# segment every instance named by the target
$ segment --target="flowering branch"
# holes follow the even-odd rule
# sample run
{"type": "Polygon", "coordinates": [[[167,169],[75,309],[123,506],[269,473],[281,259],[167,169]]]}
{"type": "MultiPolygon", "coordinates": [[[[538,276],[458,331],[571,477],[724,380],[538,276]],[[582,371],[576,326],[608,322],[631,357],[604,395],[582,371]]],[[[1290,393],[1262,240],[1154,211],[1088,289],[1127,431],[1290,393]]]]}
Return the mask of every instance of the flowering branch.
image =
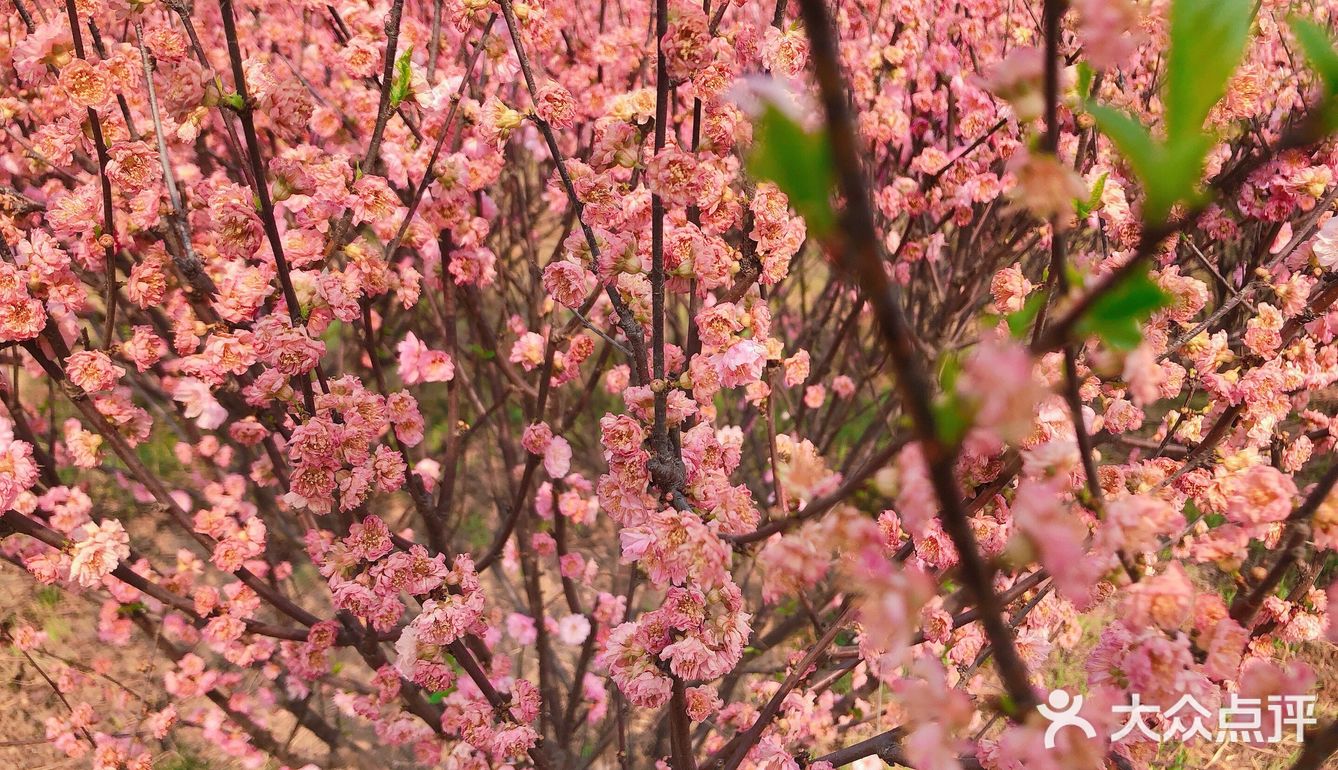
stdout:
{"type": "MultiPolygon", "coordinates": [[[[103,249],[103,257],[105,270],[104,285],[105,325],[103,337],[105,347],[112,345],[116,311],[117,296],[115,252],[116,248],[111,183],[107,173],[107,166],[110,160],[99,114],[91,105],[86,112],[97,155],[102,211],[102,233],[98,240],[103,249]]],[[[81,60],[87,60],[75,0],[66,0],[66,13],[76,55],[81,60]]]]}
{"type": "Polygon", "coordinates": [[[995,651],[996,662],[1012,703],[1009,709],[1016,716],[1032,711],[1035,701],[1026,672],[1011,635],[1000,617],[1001,608],[991,585],[991,571],[980,555],[952,473],[956,449],[944,441],[932,409],[929,384],[919,361],[895,287],[890,284],[877,251],[878,236],[875,231],[846,102],[828,12],[822,0],[801,0],[800,5],[813,48],[813,61],[829,129],[839,188],[846,200],[845,221],[847,241],[840,246],[840,253],[873,307],[897,370],[897,384],[926,460],[934,490],[941,507],[940,518],[960,557],[962,577],[980,608],[985,631],[995,651]]]}
{"type": "MultiPolygon", "coordinates": [[[[1142,727],[1163,730],[1184,698],[1298,698],[1316,691],[1338,597],[1326,558],[1338,545],[1332,409],[1338,326],[1338,160],[1327,137],[1338,102],[1338,55],[1324,7],[1284,24],[1247,0],[1044,0],[1025,14],[1013,3],[835,5],[817,0],[315,4],[66,2],[64,11],[24,1],[5,5],[0,154],[0,558],[43,589],[14,607],[4,640],[38,660],[61,692],[35,704],[51,741],[23,749],[128,769],[152,764],[166,744],[211,764],[427,767],[813,769],[874,757],[911,767],[1113,766],[1159,770],[1145,743],[1122,740],[1102,711],[1140,704],[1162,709],[1142,727]],[[1042,690],[1060,670],[1076,669],[1095,737],[1065,728],[1049,749],[1042,690]],[[67,634],[44,632],[48,599],[69,594],[67,634]]],[[[1297,708],[1302,768],[1324,764],[1331,728],[1297,708]]]]}

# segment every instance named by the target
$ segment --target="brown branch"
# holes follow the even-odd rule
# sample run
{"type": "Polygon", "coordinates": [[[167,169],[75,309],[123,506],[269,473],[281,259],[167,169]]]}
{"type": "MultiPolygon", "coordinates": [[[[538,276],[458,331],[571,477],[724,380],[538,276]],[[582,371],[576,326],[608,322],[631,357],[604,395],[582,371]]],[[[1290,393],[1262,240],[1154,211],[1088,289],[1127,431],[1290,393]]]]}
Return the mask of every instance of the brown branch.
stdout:
{"type": "Polygon", "coordinates": [[[1284,534],[1277,549],[1278,555],[1272,567],[1249,594],[1237,594],[1230,609],[1230,617],[1248,629],[1266,600],[1304,553],[1306,544],[1310,537],[1310,525],[1317,510],[1323,504],[1338,482],[1338,463],[1334,463],[1302,502],[1286,520],[1284,534]]]}
{"type": "MultiPolygon", "coordinates": [[[[368,147],[358,168],[363,173],[375,173],[377,166],[386,126],[394,109],[391,104],[391,92],[394,85],[397,50],[404,0],[394,0],[385,20],[386,47],[383,58],[383,71],[380,86],[377,115],[368,147]]],[[[332,232],[330,243],[326,250],[326,257],[336,253],[347,244],[352,220],[352,211],[346,208],[332,232]]],[[[335,13],[331,6],[330,12],[335,13]]]]}
{"type": "Polygon", "coordinates": [[[805,522],[821,516],[845,500],[862,484],[881,469],[909,443],[909,437],[904,436],[895,439],[871,458],[835,490],[811,501],[803,509],[788,517],[774,520],[760,526],[755,531],[728,538],[736,546],[746,545],[764,540],[779,532],[786,532],[805,522]]]}
{"type": "Polygon", "coordinates": [[[828,627],[809,649],[801,660],[789,673],[778,689],[764,706],[750,727],[717,752],[717,758],[713,766],[722,770],[735,770],[744,760],[751,749],[761,738],[764,731],[776,717],[789,694],[809,676],[810,670],[833,642],[854,609],[854,605],[849,598],[828,627]]]}
{"type": "MultiPolygon", "coordinates": [[[[203,626],[206,620],[195,612],[193,601],[175,594],[135,572],[125,564],[121,564],[110,573],[113,577],[186,616],[195,624],[203,626]]],[[[15,533],[26,535],[59,550],[67,550],[73,545],[63,535],[16,511],[11,510],[0,515],[0,524],[15,533]]],[[[262,636],[293,641],[307,641],[309,634],[308,628],[281,626],[245,617],[243,621],[249,632],[262,636]]],[[[341,636],[337,643],[342,646],[350,643],[347,636],[341,636]]],[[[134,562],[138,557],[132,552],[129,561],[134,562]]]]}
{"type": "MultiPolygon", "coordinates": [[[[488,18],[467,64],[459,85],[451,98],[451,106],[439,131],[439,136],[431,152],[423,176],[415,189],[400,227],[385,249],[385,257],[388,261],[393,257],[414,218],[416,212],[428,187],[436,177],[436,162],[447,137],[465,90],[469,82],[475,66],[483,51],[488,37],[496,19],[496,13],[492,13],[488,18]]],[[[446,280],[445,260],[446,254],[442,253],[443,282],[446,280]]],[[[437,0],[436,9],[440,12],[441,0],[437,0]]],[[[435,19],[434,24],[440,21],[435,19]]]]}
{"type": "MultiPolygon", "coordinates": [[[[575,214],[593,258],[597,262],[601,252],[593,230],[583,216],[584,206],[577,194],[555,135],[548,123],[536,114],[532,119],[544,138],[554,162],[564,189],[575,214]]],[[[608,285],[604,289],[619,319],[619,326],[627,338],[633,354],[632,369],[637,384],[650,384],[650,373],[644,331],[613,285],[608,285]]],[[[537,102],[537,85],[532,66],[526,53],[511,0],[498,0],[517,56],[527,89],[533,101],[537,102]]]]}
{"type": "MultiPolygon", "coordinates": [[[[47,356],[35,340],[24,344],[27,349],[97,433],[102,436],[129,471],[174,518],[184,531],[203,545],[209,546],[208,539],[195,531],[190,516],[175,499],[159,477],[146,467],[120,433],[113,427],[84,393],[66,379],[64,371],[47,356]]],[[[277,609],[303,625],[310,626],[318,622],[319,618],[280,593],[242,566],[234,574],[240,580],[277,609]]],[[[48,328],[47,341],[59,341],[48,328]]]]}
{"type": "Polygon", "coordinates": [[[1326,727],[1316,732],[1311,733],[1304,742],[1304,748],[1296,761],[1292,766],[1291,770],[1321,770],[1325,765],[1326,760],[1338,751],[1338,720],[1334,720],[1326,727]]]}
{"type": "MultiPolygon", "coordinates": [[[[105,268],[105,298],[106,318],[103,337],[104,346],[110,349],[113,337],[117,302],[116,267],[116,237],[113,210],[111,183],[107,173],[109,158],[108,149],[102,130],[99,112],[89,106],[86,111],[98,159],[98,175],[100,183],[102,212],[102,233],[98,240],[103,249],[105,268]]],[[[80,60],[87,60],[75,0],[66,0],[66,10],[76,55],[80,60]]]]}
{"type": "MultiPolygon", "coordinates": [[[[1032,351],[1039,354],[1059,349],[1066,343],[1080,320],[1095,303],[1140,269],[1167,237],[1189,231],[1209,209],[1201,203],[1174,222],[1149,223],[1144,226],[1133,254],[1126,262],[1106,275],[1094,286],[1070,305],[1064,314],[1033,343],[1032,351]]],[[[1286,151],[1311,145],[1321,140],[1326,134],[1320,110],[1311,112],[1301,123],[1281,137],[1276,144],[1252,155],[1210,181],[1206,187],[1212,197],[1228,198],[1235,193],[1251,174],[1286,151]]]]}
{"type": "Polygon", "coordinates": [[[835,245],[844,265],[856,276],[861,289],[873,307],[897,372],[896,382],[928,467],[930,479],[941,506],[940,518],[959,555],[961,577],[981,611],[985,634],[996,650],[996,663],[1016,716],[1030,712],[1036,703],[1024,662],[1001,615],[1002,609],[992,587],[992,570],[981,555],[954,476],[956,448],[942,439],[934,412],[930,382],[915,349],[915,343],[896,288],[888,279],[861,165],[853,121],[847,107],[848,95],[840,70],[831,19],[824,0],[801,0],[800,4],[811,45],[811,56],[828,125],[839,190],[846,202],[842,225],[844,239],[835,245]]]}
{"type": "Polygon", "coordinates": [[[233,0],[220,0],[220,7],[235,89],[241,103],[236,112],[241,123],[256,194],[260,204],[262,224],[274,257],[281,287],[291,320],[295,326],[303,324],[301,312],[278,230],[275,212],[269,192],[266,174],[254,121],[254,107],[248,94],[233,8],[233,0]]]}
{"type": "Polygon", "coordinates": [[[205,271],[199,258],[194,252],[188,227],[186,210],[176,183],[160,117],[153,79],[153,68],[148,52],[143,43],[142,21],[135,24],[136,40],[141,56],[151,117],[153,124],[164,182],[172,209],[169,220],[179,242],[179,249],[172,249],[172,256],[177,268],[195,290],[206,298],[210,298],[217,293],[217,287],[205,271]]]}

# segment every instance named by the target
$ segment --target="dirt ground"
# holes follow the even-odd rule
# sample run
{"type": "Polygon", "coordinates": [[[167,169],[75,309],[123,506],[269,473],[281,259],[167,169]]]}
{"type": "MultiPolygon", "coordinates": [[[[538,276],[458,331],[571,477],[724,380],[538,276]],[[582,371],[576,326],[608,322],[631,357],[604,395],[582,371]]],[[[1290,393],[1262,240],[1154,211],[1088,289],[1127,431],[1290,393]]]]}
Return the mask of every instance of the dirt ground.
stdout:
{"type": "MultiPolygon", "coordinates": [[[[27,657],[11,645],[0,644],[0,769],[9,770],[59,770],[90,767],[90,757],[69,758],[46,739],[45,721],[50,717],[67,717],[70,709],[55,694],[46,677],[62,685],[73,675],[76,686],[64,695],[72,705],[87,700],[97,713],[127,727],[137,724],[145,712],[161,706],[161,671],[171,664],[136,629],[128,646],[118,647],[96,643],[99,603],[54,589],[38,586],[12,563],[0,562],[0,623],[25,623],[47,633],[48,641],[27,657]]],[[[196,729],[175,730],[156,750],[154,770],[240,770],[241,765],[211,750],[196,729]]]]}

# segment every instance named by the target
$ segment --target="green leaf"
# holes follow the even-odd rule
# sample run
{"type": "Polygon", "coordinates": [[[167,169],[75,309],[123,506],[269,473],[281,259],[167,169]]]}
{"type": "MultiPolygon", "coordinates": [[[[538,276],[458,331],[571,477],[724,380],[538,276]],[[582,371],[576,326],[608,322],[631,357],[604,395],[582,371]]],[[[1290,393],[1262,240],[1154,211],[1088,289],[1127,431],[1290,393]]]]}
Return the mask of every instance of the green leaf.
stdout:
{"type": "Polygon", "coordinates": [[[1087,199],[1075,201],[1075,207],[1076,213],[1079,219],[1085,218],[1095,210],[1100,204],[1109,173],[1102,173],[1098,178],[1093,187],[1087,199]]]}
{"type": "Polygon", "coordinates": [[[1293,33],[1306,58],[1323,82],[1325,98],[1317,107],[1325,127],[1331,131],[1338,129],[1338,54],[1327,30],[1309,19],[1293,16],[1289,21],[1293,33]]]}
{"type": "Polygon", "coordinates": [[[1243,54],[1253,17],[1255,0],[1174,0],[1170,13],[1170,46],[1167,63],[1167,85],[1164,99],[1167,141],[1171,145],[1199,135],[1210,111],[1225,93],[1228,82],[1243,54]]]}
{"type": "Polygon", "coordinates": [[[1090,98],[1092,85],[1094,81],[1094,71],[1091,65],[1085,61],[1079,61],[1076,66],[1077,76],[1077,92],[1079,100],[1086,100],[1090,98]]]}
{"type": "Polygon", "coordinates": [[[939,368],[939,375],[940,387],[943,392],[950,392],[956,389],[956,383],[962,368],[961,358],[957,351],[946,351],[941,358],[939,368]]]}
{"type": "Polygon", "coordinates": [[[934,415],[938,438],[945,444],[952,446],[959,444],[971,427],[971,416],[968,408],[956,394],[947,394],[935,400],[932,408],[934,415]]]}
{"type": "Polygon", "coordinates": [[[1320,77],[1325,87],[1326,94],[1330,97],[1338,96],[1338,55],[1327,31],[1312,20],[1300,17],[1293,17],[1288,21],[1292,31],[1305,56],[1320,77]]]}
{"type": "MultiPolygon", "coordinates": [[[[1083,272],[1071,262],[1066,262],[1064,269],[1068,284],[1072,286],[1078,286],[1083,284],[1084,280],[1084,276],[1083,272]]],[[[1049,270],[1047,269],[1043,277],[1047,282],[1049,278],[1049,270]]]]}
{"type": "Polygon", "coordinates": [[[1140,271],[1124,279],[1096,300],[1078,323],[1076,329],[1079,334],[1086,336],[1095,335],[1111,347],[1121,350],[1131,350],[1138,345],[1142,338],[1140,325],[1156,311],[1168,305],[1171,299],[1151,278],[1148,273],[1140,271]]]}
{"type": "Polygon", "coordinates": [[[245,106],[245,102],[239,94],[235,92],[229,92],[219,97],[219,104],[233,110],[234,112],[241,113],[245,106]]]}
{"type": "Polygon", "coordinates": [[[428,695],[427,700],[434,705],[439,704],[447,697],[451,694],[456,691],[456,687],[452,686],[445,690],[433,692],[428,695]]]}
{"type": "Polygon", "coordinates": [[[117,614],[123,617],[128,617],[147,610],[147,606],[142,602],[138,601],[120,605],[117,609],[117,614]]]}
{"type": "Polygon", "coordinates": [[[1022,339],[1026,337],[1041,309],[1045,305],[1047,296],[1045,291],[1037,291],[1026,299],[1022,308],[1015,312],[1008,314],[1005,319],[1011,334],[1015,339],[1022,339]]]}
{"type": "Polygon", "coordinates": [[[1091,104],[1087,106],[1098,127],[1112,142],[1128,162],[1144,188],[1143,219],[1151,224],[1165,221],[1175,203],[1197,199],[1196,188],[1202,174],[1204,159],[1213,139],[1205,133],[1185,137],[1173,144],[1158,144],[1146,127],[1128,113],[1102,105],[1091,104]]]}
{"type": "Polygon", "coordinates": [[[1102,133],[1107,136],[1125,158],[1141,181],[1154,178],[1164,150],[1153,138],[1150,132],[1139,120],[1129,113],[1099,104],[1089,104],[1087,108],[1102,133]]]}
{"type": "Polygon", "coordinates": [[[788,196],[790,204],[805,219],[810,231],[820,235],[831,230],[836,220],[831,207],[831,193],[835,179],[831,148],[825,131],[808,132],[774,104],[767,104],[762,115],[754,122],[754,144],[747,158],[747,170],[755,178],[771,181],[788,196]]]}
{"type": "Polygon", "coordinates": [[[1225,93],[1229,81],[1244,52],[1254,14],[1254,0],[1173,0],[1164,103],[1166,141],[1157,142],[1145,125],[1126,112],[1089,102],[1088,112],[1129,163],[1144,188],[1143,219],[1150,224],[1163,222],[1177,203],[1200,201],[1197,191],[1206,156],[1215,140],[1203,127],[1209,113],[1225,93]]]}
{"type": "Polygon", "coordinates": [[[392,109],[396,108],[409,96],[412,75],[411,66],[411,58],[414,46],[410,46],[396,59],[394,79],[390,93],[390,104],[392,109]]]}

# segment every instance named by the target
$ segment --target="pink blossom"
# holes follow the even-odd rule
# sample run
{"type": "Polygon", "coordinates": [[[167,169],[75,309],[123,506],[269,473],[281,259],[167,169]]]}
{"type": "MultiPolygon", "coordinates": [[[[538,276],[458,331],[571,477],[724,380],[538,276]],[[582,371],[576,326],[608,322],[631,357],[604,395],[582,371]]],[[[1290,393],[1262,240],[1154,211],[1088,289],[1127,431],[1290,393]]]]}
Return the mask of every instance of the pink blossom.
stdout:
{"type": "Polygon", "coordinates": [[[1032,377],[1033,361],[1029,353],[1019,345],[1003,343],[987,343],[978,348],[964,363],[958,382],[959,391],[977,403],[976,422],[980,426],[1011,442],[1020,442],[1031,432],[1034,412],[1046,391],[1032,377]]]}
{"type": "Polygon", "coordinates": [[[717,365],[720,376],[721,384],[727,387],[735,387],[760,380],[767,358],[766,348],[754,340],[740,340],[729,347],[721,356],[717,365]]]}
{"type": "Polygon", "coordinates": [[[1137,553],[1161,547],[1158,537],[1167,537],[1178,533],[1186,524],[1182,514],[1166,501],[1149,495],[1128,495],[1107,500],[1105,507],[1105,516],[1098,534],[1098,540],[1112,551],[1122,549],[1130,553],[1137,553]]]}
{"type": "Polygon", "coordinates": [[[1195,590],[1183,569],[1178,563],[1172,563],[1162,574],[1142,580],[1127,588],[1121,595],[1120,608],[1121,620],[1134,629],[1151,624],[1169,631],[1178,630],[1190,617],[1194,606],[1195,590]]]}
{"type": "Polygon", "coordinates": [[[227,416],[227,412],[211,393],[207,384],[200,380],[192,378],[184,378],[178,381],[172,395],[174,400],[183,403],[185,417],[193,419],[202,430],[212,430],[221,426],[227,416]]]}
{"type": "Polygon", "coordinates": [[[70,568],[70,579],[85,587],[92,587],[100,584],[102,578],[115,570],[119,563],[130,556],[129,538],[120,522],[114,519],[106,519],[99,524],[89,522],[80,529],[82,536],[74,542],[70,568]]]}
{"type": "Polygon", "coordinates": [[[377,46],[364,35],[358,35],[349,39],[339,54],[339,58],[350,75],[360,78],[372,77],[380,72],[381,53],[377,46]]]}
{"type": "Polygon", "coordinates": [[[557,260],[546,265],[543,276],[545,289],[560,303],[568,308],[578,308],[584,301],[594,283],[593,276],[579,265],[567,260],[557,260]]]}
{"type": "Polygon", "coordinates": [[[31,444],[10,438],[0,438],[0,508],[7,510],[13,506],[20,495],[29,489],[37,482],[39,474],[38,468],[33,458],[33,448],[31,444]]]}
{"type": "Polygon", "coordinates": [[[572,449],[569,443],[565,438],[558,436],[552,439],[543,453],[543,461],[545,469],[549,476],[553,478],[561,478],[569,472],[572,455],[572,449]]]}
{"type": "Polygon", "coordinates": [[[1270,523],[1284,520],[1290,515],[1297,490],[1293,481],[1280,471],[1268,465],[1254,465],[1243,472],[1225,479],[1221,485],[1226,502],[1226,514],[1235,522],[1246,525],[1270,523]]]}
{"type": "Polygon", "coordinates": [[[542,455],[547,452],[554,439],[553,433],[550,426],[544,422],[537,422],[527,426],[522,436],[522,445],[530,454],[542,455]]]}
{"type": "Polygon", "coordinates": [[[407,386],[427,382],[448,382],[454,378],[454,363],[447,353],[430,349],[412,331],[397,344],[399,373],[402,380],[407,386]]]}
{"type": "Polygon", "coordinates": [[[1005,268],[996,273],[991,282],[991,292],[995,305],[1000,312],[1011,313],[1021,310],[1033,287],[1030,281],[1026,279],[1018,265],[1013,265],[1005,268]]]}
{"type": "Polygon", "coordinates": [[[695,722],[705,721],[723,705],[721,700],[713,688],[705,686],[687,688],[686,695],[687,711],[690,718],[695,722]]]}
{"type": "Polygon", "coordinates": [[[1141,14],[1136,4],[1130,0],[1081,0],[1074,5],[1079,19],[1078,33],[1087,56],[1094,67],[1103,70],[1121,65],[1128,59],[1143,41],[1143,35],[1140,28],[1141,14]]]}
{"type": "Polygon", "coordinates": [[[86,392],[91,393],[111,389],[120,377],[125,376],[125,369],[112,364],[107,354],[101,351],[81,351],[71,355],[66,361],[66,373],[71,381],[86,392]]]}
{"type": "Polygon", "coordinates": [[[526,645],[533,644],[537,636],[534,618],[518,613],[511,613],[506,619],[507,633],[520,643],[526,645]]]}
{"type": "Polygon", "coordinates": [[[1088,193],[1082,180],[1072,168],[1050,154],[1037,152],[1021,152],[1010,161],[1009,170],[1016,182],[1011,195],[1019,206],[1025,209],[1041,220],[1055,219],[1063,225],[1072,216],[1075,200],[1083,199],[1088,193]]]}
{"type": "Polygon", "coordinates": [[[70,452],[77,467],[86,468],[98,467],[101,461],[100,450],[103,440],[101,436],[83,429],[78,420],[71,418],[65,422],[63,430],[66,446],[70,452]]]}
{"type": "Polygon", "coordinates": [[[1207,650],[1207,658],[1205,662],[1205,672],[1212,678],[1222,680],[1236,678],[1242,660],[1242,656],[1250,636],[1250,632],[1231,619],[1224,617],[1218,621],[1217,626],[1213,629],[1207,650]]]}
{"type": "Polygon", "coordinates": [[[540,118],[546,122],[554,129],[564,129],[570,127],[576,118],[576,104],[570,92],[560,84],[552,81],[547,81],[540,86],[536,98],[536,111],[540,118]]]}
{"type": "Polygon", "coordinates": [[[91,64],[81,58],[71,60],[60,72],[59,79],[64,93],[78,105],[85,108],[102,108],[113,98],[113,86],[105,69],[91,64]]]}
{"type": "Polygon", "coordinates": [[[1330,217],[1318,231],[1315,239],[1311,245],[1314,256],[1319,265],[1326,269],[1331,269],[1338,264],[1338,217],[1330,217]]]}
{"type": "Polygon", "coordinates": [[[1019,121],[1026,122],[1040,116],[1044,106],[1041,89],[1044,66],[1044,58],[1039,48],[1014,48],[1007,57],[993,65],[985,81],[986,87],[996,95],[1010,103],[1019,121]]]}
{"type": "Polygon", "coordinates": [[[669,700],[671,688],[671,679],[661,672],[651,659],[648,650],[636,640],[638,626],[634,623],[625,623],[615,628],[610,634],[602,658],[612,677],[629,701],[635,705],[645,708],[658,708],[669,700]]]}
{"type": "Polygon", "coordinates": [[[1108,559],[1088,554],[1084,543],[1088,534],[1087,527],[1060,499],[1055,482],[1037,482],[1025,481],[1018,489],[1012,508],[1012,514],[1019,528],[1039,551],[1041,562],[1053,576],[1061,595],[1081,605],[1089,600],[1097,577],[1110,566],[1108,559]]]}
{"type": "Polygon", "coordinates": [[[25,297],[12,297],[8,298],[0,298],[0,341],[20,341],[34,338],[45,328],[47,317],[43,304],[38,300],[25,297]]]}
{"type": "Polygon", "coordinates": [[[591,630],[589,620],[583,615],[571,614],[565,616],[558,621],[558,637],[565,644],[573,646],[581,644],[585,641],[591,630]]]}
{"type": "Polygon", "coordinates": [[[855,389],[855,385],[852,379],[845,375],[839,375],[832,380],[832,388],[834,393],[841,398],[850,398],[854,393],[855,389]]]}
{"type": "MultiPolygon", "coordinates": [[[[1240,697],[1257,699],[1262,703],[1267,703],[1271,697],[1303,696],[1311,693],[1316,684],[1316,676],[1312,668],[1303,661],[1297,660],[1283,666],[1262,658],[1255,658],[1246,662],[1242,668],[1239,683],[1240,697]]],[[[1286,732],[1280,732],[1276,723],[1263,725],[1261,740],[1248,742],[1259,745],[1289,738],[1289,728],[1282,727],[1286,732]]]]}
{"type": "Polygon", "coordinates": [[[161,172],[157,154],[146,142],[119,142],[108,149],[109,159],[106,165],[107,174],[110,180],[128,194],[138,193],[158,183],[161,178],[161,172]]]}
{"type": "MultiPolygon", "coordinates": [[[[73,28],[59,3],[7,4],[0,201],[0,554],[40,585],[79,589],[66,635],[11,623],[12,643],[41,659],[68,706],[36,715],[52,749],[102,770],[150,770],[157,744],[200,750],[230,768],[324,759],[307,730],[268,754],[264,735],[283,743],[303,703],[344,733],[339,762],[478,770],[568,759],[609,767],[625,745],[645,764],[718,761],[740,748],[739,770],[833,770],[822,758],[895,727],[887,756],[924,769],[1038,770],[1157,764],[1155,741],[1109,741],[1134,693],[1164,710],[1190,696],[1212,712],[1232,699],[1314,691],[1313,642],[1335,636],[1338,590],[1287,575],[1246,623],[1231,613],[1298,536],[1322,559],[1338,547],[1338,496],[1300,510],[1338,443],[1329,397],[1338,381],[1337,229],[1333,143],[1292,130],[1324,105],[1273,3],[1252,27],[1240,0],[1245,46],[1220,98],[1202,104],[1202,179],[1231,182],[1160,211],[1145,211],[1161,167],[1130,157],[1097,106],[1120,111],[1168,147],[1167,41],[1186,36],[1177,1],[1073,0],[1056,39],[1014,2],[829,4],[829,30],[817,30],[794,3],[668,1],[661,31],[649,6],[583,3],[405,3],[276,4],[194,3],[192,28],[152,3],[78,0],[73,28]],[[1051,685],[1057,651],[1097,737],[1067,729],[1046,749],[1044,722],[989,723],[1011,687],[1051,685]],[[780,140],[792,129],[856,152],[863,189],[810,196],[785,173],[804,170],[780,140]],[[1099,323],[1105,290],[1147,276],[1168,300],[1119,339],[1099,323]],[[980,623],[985,588],[1007,626],[1008,651],[980,623]],[[830,82],[809,73],[834,71],[850,125],[828,125],[830,82]],[[130,670],[156,638],[165,650],[157,677],[130,670]],[[690,747],[654,740],[677,720],[689,724],[690,747]],[[1026,670],[1005,684],[994,669],[1010,651],[1026,670]]],[[[1188,32],[1234,61],[1222,24],[1188,32]]],[[[1325,3],[1289,9],[1327,25],[1325,3]]]]}
{"type": "Polygon", "coordinates": [[[394,213],[399,206],[398,200],[390,189],[386,180],[380,176],[364,176],[354,183],[352,192],[348,199],[348,205],[354,216],[355,223],[386,219],[394,213]]]}
{"type": "Polygon", "coordinates": [[[534,332],[526,332],[517,339],[511,350],[509,359],[513,363],[519,364],[527,371],[532,371],[543,363],[546,343],[542,336],[534,332]]]}
{"type": "Polygon", "coordinates": [[[806,67],[808,54],[808,39],[801,29],[794,27],[767,27],[761,53],[764,64],[775,73],[787,77],[796,77],[806,67]]]}
{"type": "Polygon", "coordinates": [[[360,522],[356,522],[351,525],[349,534],[345,540],[353,554],[367,561],[376,561],[390,552],[393,548],[386,525],[378,516],[369,516],[360,522]]]}
{"type": "Polygon", "coordinates": [[[668,70],[674,77],[681,78],[689,76],[704,63],[710,38],[707,15],[699,6],[689,3],[673,3],[670,15],[670,25],[661,42],[668,70]]]}

